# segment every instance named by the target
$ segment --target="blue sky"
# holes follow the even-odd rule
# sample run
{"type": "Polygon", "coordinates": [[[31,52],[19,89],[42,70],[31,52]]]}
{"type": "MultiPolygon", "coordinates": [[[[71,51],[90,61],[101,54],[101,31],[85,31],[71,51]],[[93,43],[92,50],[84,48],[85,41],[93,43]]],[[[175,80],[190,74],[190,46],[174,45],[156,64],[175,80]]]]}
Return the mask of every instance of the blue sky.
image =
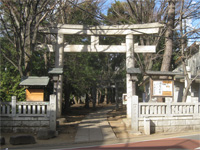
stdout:
{"type": "MultiPolygon", "coordinates": [[[[187,24],[190,28],[191,29],[197,28],[195,29],[200,28],[200,19],[197,19],[193,20],[195,19],[191,20],[193,19],[188,19],[187,22],[187,24]]],[[[103,12],[106,16],[107,14],[107,9],[112,5],[110,4],[115,3],[115,1],[127,1],[125,0],[105,0],[105,3],[102,9],[105,10],[103,12]]],[[[190,41],[189,44],[193,43],[195,41],[200,41],[200,39],[190,39],[192,40],[188,40],[190,41]]],[[[200,0],[194,0],[193,3],[200,3],[200,0]]]]}
{"type": "Polygon", "coordinates": [[[112,3],[115,3],[115,1],[127,1],[125,0],[105,0],[105,5],[104,3],[103,9],[104,11],[102,12],[106,15],[107,15],[107,11],[109,7],[110,7],[112,3]]]}

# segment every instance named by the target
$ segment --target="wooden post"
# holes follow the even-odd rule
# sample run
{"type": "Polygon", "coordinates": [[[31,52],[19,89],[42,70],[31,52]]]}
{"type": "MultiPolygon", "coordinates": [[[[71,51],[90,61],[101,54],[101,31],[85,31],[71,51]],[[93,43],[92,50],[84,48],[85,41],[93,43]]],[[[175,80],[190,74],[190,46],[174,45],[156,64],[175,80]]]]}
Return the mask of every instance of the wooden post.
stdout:
{"type": "MultiPolygon", "coordinates": [[[[64,47],[64,35],[62,34],[58,34],[57,37],[57,48],[55,52],[55,67],[57,68],[61,68],[63,67],[63,63],[64,47]]],[[[57,117],[60,117],[62,112],[62,90],[63,82],[62,84],[63,80],[63,75],[59,75],[58,81],[57,84],[57,110],[56,108],[57,112],[57,117]]]]}
{"type": "Polygon", "coordinates": [[[50,117],[49,115],[50,119],[50,129],[55,131],[56,129],[56,113],[57,115],[56,108],[57,108],[56,105],[56,96],[57,95],[54,94],[50,95],[50,110],[49,108],[50,112],[50,117]]]}
{"type": "Polygon", "coordinates": [[[16,114],[16,96],[13,96],[11,97],[12,101],[12,116],[13,118],[16,114]]]}
{"type": "MultiPolygon", "coordinates": [[[[126,54],[126,69],[133,67],[134,67],[134,56],[133,52],[134,46],[133,35],[126,35],[126,45],[127,49],[126,54]]],[[[131,75],[129,74],[127,74],[126,77],[127,94],[127,118],[131,118],[131,100],[133,95],[135,95],[135,82],[134,84],[131,80],[131,75]]]]}

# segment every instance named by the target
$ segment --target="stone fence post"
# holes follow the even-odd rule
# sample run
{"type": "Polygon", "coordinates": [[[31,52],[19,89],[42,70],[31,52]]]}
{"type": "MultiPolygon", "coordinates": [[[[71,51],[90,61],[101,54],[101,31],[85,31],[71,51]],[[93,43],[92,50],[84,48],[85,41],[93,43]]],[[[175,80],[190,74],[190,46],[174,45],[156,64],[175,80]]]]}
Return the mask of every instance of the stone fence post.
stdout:
{"type": "Polygon", "coordinates": [[[12,104],[11,102],[12,109],[12,116],[13,118],[16,114],[16,96],[12,96],[11,99],[12,104]]]}
{"type": "Polygon", "coordinates": [[[171,105],[170,101],[166,101],[167,106],[166,107],[166,116],[170,116],[171,114],[171,105]]]}
{"type": "Polygon", "coordinates": [[[144,120],[144,134],[146,135],[150,135],[150,127],[151,129],[150,124],[150,119],[147,117],[145,117],[144,120]]]}
{"type": "Polygon", "coordinates": [[[132,95],[131,104],[131,124],[132,132],[135,133],[139,132],[139,120],[138,122],[139,114],[139,109],[138,96],[134,95],[133,97],[132,95]]]}
{"type": "Polygon", "coordinates": [[[49,115],[50,119],[50,129],[56,131],[56,106],[57,108],[56,103],[56,96],[57,95],[54,94],[50,95],[50,117],[49,115]]]}
{"type": "Polygon", "coordinates": [[[195,103],[194,110],[194,116],[198,116],[200,114],[198,114],[200,111],[198,105],[198,99],[194,100],[194,105],[195,103]]]}

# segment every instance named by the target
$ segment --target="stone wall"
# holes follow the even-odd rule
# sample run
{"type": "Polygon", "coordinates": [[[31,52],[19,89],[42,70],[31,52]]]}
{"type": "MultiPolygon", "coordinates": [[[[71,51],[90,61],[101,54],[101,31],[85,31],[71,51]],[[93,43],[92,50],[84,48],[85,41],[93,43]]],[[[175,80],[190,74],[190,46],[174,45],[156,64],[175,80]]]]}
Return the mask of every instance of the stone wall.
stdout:
{"type": "MultiPolygon", "coordinates": [[[[184,117],[178,116],[180,117],[150,117],[150,127],[151,133],[171,132],[180,132],[192,130],[195,131],[199,131],[200,129],[200,117],[184,117]]],[[[144,133],[144,120],[145,119],[141,118],[139,120],[139,131],[143,133],[144,133]]]]}
{"type": "Polygon", "coordinates": [[[16,118],[8,117],[1,117],[1,119],[0,128],[2,133],[5,132],[10,133],[14,132],[31,133],[35,133],[40,129],[48,129],[50,127],[50,123],[49,118],[41,117],[14,117],[16,118]]]}
{"type": "Polygon", "coordinates": [[[56,96],[54,95],[50,95],[50,98],[49,102],[17,102],[16,100],[16,96],[12,96],[12,101],[10,102],[0,102],[0,132],[15,132],[34,133],[38,131],[40,129],[50,129],[56,131],[56,96]]]}

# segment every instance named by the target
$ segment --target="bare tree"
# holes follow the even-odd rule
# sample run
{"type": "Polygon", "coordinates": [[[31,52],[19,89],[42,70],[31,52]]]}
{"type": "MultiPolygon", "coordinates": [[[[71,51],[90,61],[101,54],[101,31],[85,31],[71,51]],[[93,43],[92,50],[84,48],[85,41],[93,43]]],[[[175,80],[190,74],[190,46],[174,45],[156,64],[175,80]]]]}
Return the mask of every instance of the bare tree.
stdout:
{"type": "MultiPolygon", "coordinates": [[[[167,13],[167,0],[160,1],[154,0],[137,1],[133,0],[128,0],[125,2],[116,2],[116,4],[113,4],[109,11],[111,15],[108,14],[108,19],[116,24],[136,24],[134,23],[140,24],[154,22],[162,22],[166,19],[167,13]]],[[[153,61],[157,59],[160,56],[157,54],[139,54],[141,55],[136,54],[137,62],[142,70],[148,70],[152,69],[153,63],[153,61]]],[[[140,45],[158,45],[159,42],[165,31],[165,29],[160,32],[158,36],[154,36],[144,35],[137,37],[135,37],[135,40],[138,40],[140,45]]],[[[161,51],[160,49],[158,53],[162,52],[161,51]]]]}
{"type": "Polygon", "coordinates": [[[5,48],[1,49],[1,54],[13,65],[18,69],[21,76],[23,76],[30,75],[32,54],[35,48],[37,37],[38,29],[39,25],[43,22],[48,14],[53,10],[56,5],[56,1],[48,0],[12,0],[14,1],[6,0],[1,0],[0,23],[2,28],[1,29],[1,33],[5,39],[6,38],[7,38],[17,54],[16,60],[11,59],[8,54],[9,49],[5,48]]]}
{"type": "Polygon", "coordinates": [[[122,3],[121,7],[118,3],[114,8],[113,4],[112,10],[115,17],[114,21],[117,22],[121,21],[121,23],[145,23],[150,22],[161,21],[166,23],[166,27],[163,31],[158,37],[140,36],[139,39],[141,45],[155,44],[157,45],[160,38],[165,38],[165,45],[164,50],[160,50],[155,54],[145,54],[138,56],[138,61],[141,68],[144,67],[143,70],[147,70],[152,68],[153,60],[163,56],[162,64],[161,67],[161,71],[168,71],[173,68],[171,64],[173,49],[175,48],[174,41],[181,41],[181,55],[182,61],[184,68],[185,75],[188,83],[183,97],[184,101],[188,93],[189,88],[194,79],[189,78],[186,69],[186,61],[188,57],[185,52],[187,40],[184,39],[192,38],[196,39],[195,38],[199,37],[199,28],[197,26],[200,22],[196,22],[196,27],[192,26],[186,25],[186,28],[182,28],[183,20],[199,20],[200,8],[200,3],[194,0],[186,0],[178,1],[174,0],[160,1],[149,1],[147,0],[143,1],[127,0],[126,3],[122,3]],[[164,51],[164,55],[158,53],[164,51]],[[179,36],[174,37],[175,33],[179,36]],[[165,35],[162,34],[165,33],[165,35]]]}
{"type": "Polygon", "coordinates": [[[181,62],[183,69],[183,71],[185,79],[185,88],[183,93],[182,102],[186,102],[187,98],[187,97],[189,93],[190,88],[193,82],[199,75],[198,72],[193,79],[192,77],[191,79],[191,74],[188,72],[191,71],[187,69],[187,62],[190,56],[188,54],[186,50],[187,50],[187,43],[186,39],[191,37],[193,34],[198,35],[200,32],[200,27],[197,26],[196,28],[194,27],[192,27],[192,28],[186,25],[186,20],[188,17],[191,18],[196,18],[196,14],[193,12],[199,13],[199,9],[200,5],[193,5],[195,4],[191,2],[193,1],[189,1],[189,3],[188,3],[183,0],[182,0],[180,4],[180,15],[178,19],[180,28],[180,33],[181,39],[180,37],[181,45],[181,62]],[[194,9],[190,10],[192,8],[194,9]],[[187,8],[191,8],[189,9],[187,8]]]}

